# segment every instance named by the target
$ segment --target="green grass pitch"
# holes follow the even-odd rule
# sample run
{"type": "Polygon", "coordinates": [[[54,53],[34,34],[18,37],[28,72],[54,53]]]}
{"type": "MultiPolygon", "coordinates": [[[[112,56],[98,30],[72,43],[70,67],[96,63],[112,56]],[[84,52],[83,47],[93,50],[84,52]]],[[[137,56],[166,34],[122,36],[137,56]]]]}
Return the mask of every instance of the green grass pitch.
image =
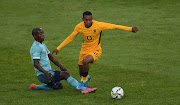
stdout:
{"type": "MultiPolygon", "coordinates": [[[[180,0],[0,0],[0,85],[0,105],[179,105],[180,103],[180,20],[180,0]],[[102,55],[100,59],[92,65],[90,65],[90,71],[89,73],[92,79],[89,83],[89,87],[97,87],[98,89],[95,93],[89,94],[82,94],[64,81],[62,82],[65,88],[62,90],[47,91],[43,90],[37,91],[28,91],[27,89],[31,83],[41,84],[37,79],[34,71],[29,52],[31,46],[34,40],[31,34],[32,29],[38,27],[44,28],[45,36],[45,43],[51,52],[68,36],[69,36],[77,24],[82,21],[82,13],[87,10],[92,11],[94,20],[128,26],[137,26],[140,30],[135,34],[130,32],[119,30],[107,30],[103,32],[101,40],[102,42],[102,55]],[[112,99],[110,94],[111,90],[114,86],[119,86],[123,88],[125,95],[122,100],[116,100],[112,99]]],[[[70,74],[79,81],[80,79],[78,72],[78,58],[82,41],[82,36],[79,34],[75,40],[70,44],[62,49],[55,57],[68,69],[70,74]]],[[[55,65],[51,65],[53,69],[58,69],[55,65]]]]}

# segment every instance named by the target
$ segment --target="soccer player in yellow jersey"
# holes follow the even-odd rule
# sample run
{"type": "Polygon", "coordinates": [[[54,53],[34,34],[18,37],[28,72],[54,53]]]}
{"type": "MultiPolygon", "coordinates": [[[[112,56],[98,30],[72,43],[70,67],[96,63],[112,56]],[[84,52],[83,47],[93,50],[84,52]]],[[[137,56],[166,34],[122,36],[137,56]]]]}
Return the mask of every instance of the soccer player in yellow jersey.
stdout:
{"type": "Polygon", "coordinates": [[[80,53],[78,65],[79,65],[79,72],[81,77],[81,81],[79,85],[75,88],[80,89],[84,86],[87,86],[89,79],[90,81],[90,76],[88,75],[89,69],[89,63],[92,63],[96,61],[100,58],[102,52],[101,47],[101,34],[103,30],[112,29],[117,29],[122,30],[131,31],[135,33],[139,30],[138,29],[137,27],[130,27],[118,25],[108,23],[100,22],[93,20],[92,12],[86,11],[83,14],[83,19],[82,17],[83,22],[79,23],[75,28],[71,35],[64,40],[52,53],[52,55],[55,51],[57,56],[58,51],[65,46],[74,40],[74,39],[79,33],[83,36],[84,42],[82,43],[82,47],[80,53]]]}

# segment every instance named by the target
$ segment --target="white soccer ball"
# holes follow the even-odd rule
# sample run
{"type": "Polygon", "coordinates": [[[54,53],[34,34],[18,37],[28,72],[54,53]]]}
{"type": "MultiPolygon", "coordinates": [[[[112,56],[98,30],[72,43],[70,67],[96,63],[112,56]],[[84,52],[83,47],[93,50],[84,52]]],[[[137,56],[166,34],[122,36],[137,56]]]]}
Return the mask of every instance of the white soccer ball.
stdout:
{"type": "Polygon", "coordinates": [[[117,86],[118,87],[114,87],[111,92],[111,95],[113,99],[120,99],[124,96],[124,92],[122,88],[117,86]]]}

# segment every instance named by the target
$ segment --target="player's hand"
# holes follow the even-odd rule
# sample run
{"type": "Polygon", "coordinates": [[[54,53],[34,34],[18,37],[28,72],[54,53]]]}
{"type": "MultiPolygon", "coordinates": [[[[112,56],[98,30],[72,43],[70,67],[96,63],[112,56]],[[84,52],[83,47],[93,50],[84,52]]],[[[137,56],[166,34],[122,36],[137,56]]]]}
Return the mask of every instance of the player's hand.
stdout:
{"type": "Polygon", "coordinates": [[[67,69],[63,67],[64,68],[59,68],[62,70],[60,71],[64,71],[68,72],[68,70],[67,69]]]}
{"type": "Polygon", "coordinates": [[[52,55],[55,51],[56,52],[56,56],[59,51],[60,50],[54,49],[52,53],[52,55]]]}
{"type": "Polygon", "coordinates": [[[132,32],[135,33],[139,30],[138,29],[137,27],[132,27],[132,32]]]}
{"type": "Polygon", "coordinates": [[[47,78],[49,83],[52,81],[52,77],[51,73],[46,72],[45,74],[47,78]]]}

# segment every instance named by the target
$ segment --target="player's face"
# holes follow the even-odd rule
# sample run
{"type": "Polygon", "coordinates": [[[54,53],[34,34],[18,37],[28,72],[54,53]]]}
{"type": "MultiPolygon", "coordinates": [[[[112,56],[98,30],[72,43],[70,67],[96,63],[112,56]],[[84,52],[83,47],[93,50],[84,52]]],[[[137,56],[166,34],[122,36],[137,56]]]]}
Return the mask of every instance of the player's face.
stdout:
{"type": "Polygon", "coordinates": [[[84,21],[85,25],[85,27],[89,28],[92,24],[92,19],[93,19],[91,15],[86,15],[81,19],[84,21]]]}
{"type": "Polygon", "coordinates": [[[37,32],[40,34],[37,35],[37,39],[41,42],[43,42],[45,37],[44,34],[44,32],[42,31],[37,32]]]}

